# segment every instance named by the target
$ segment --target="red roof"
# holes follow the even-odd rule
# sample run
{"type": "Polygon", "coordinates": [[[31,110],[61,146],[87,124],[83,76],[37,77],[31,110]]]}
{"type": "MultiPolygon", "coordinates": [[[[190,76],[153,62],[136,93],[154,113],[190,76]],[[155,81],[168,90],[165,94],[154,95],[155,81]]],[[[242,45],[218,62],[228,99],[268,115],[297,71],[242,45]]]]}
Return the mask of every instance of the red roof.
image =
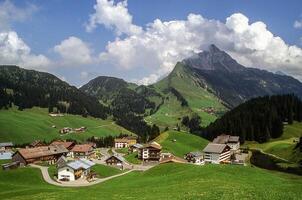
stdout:
{"type": "Polygon", "coordinates": [[[93,150],[92,146],[90,145],[92,144],[78,144],[80,145],[75,145],[72,149],[71,151],[74,152],[88,152],[93,150]]]}
{"type": "Polygon", "coordinates": [[[74,145],[74,142],[60,141],[54,141],[49,145],[62,145],[66,148],[68,149],[74,145]]]}

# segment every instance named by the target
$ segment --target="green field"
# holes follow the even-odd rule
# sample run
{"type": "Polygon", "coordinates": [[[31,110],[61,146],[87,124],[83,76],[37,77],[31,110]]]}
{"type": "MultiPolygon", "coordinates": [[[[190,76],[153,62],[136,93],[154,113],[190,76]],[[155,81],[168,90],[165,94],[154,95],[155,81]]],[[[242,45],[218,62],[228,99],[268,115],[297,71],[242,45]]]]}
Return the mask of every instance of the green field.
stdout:
{"type": "Polygon", "coordinates": [[[193,151],[200,151],[208,144],[207,140],[195,135],[189,134],[191,133],[172,131],[168,131],[164,133],[163,133],[158,137],[154,140],[157,142],[161,144],[164,152],[168,152],[172,153],[177,156],[182,157],[187,153],[193,151]],[[172,140],[176,140],[175,142],[172,140]]]}
{"type": "Polygon", "coordinates": [[[137,158],[137,152],[133,152],[135,153],[131,153],[124,156],[124,157],[127,161],[128,162],[134,164],[140,164],[143,162],[141,160],[137,158]]]}
{"type": "Polygon", "coordinates": [[[123,128],[115,124],[110,120],[103,120],[89,117],[85,118],[81,116],[73,115],[66,115],[62,117],[50,117],[48,114],[47,109],[37,108],[27,109],[23,111],[19,111],[15,108],[7,110],[0,110],[0,142],[11,141],[18,144],[25,143],[29,143],[36,139],[49,141],[53,139],[68,139],[68,138],[82,141],[90,137],[95,136],[119,135],[120,133],[131,134],[130,132],[123,128]],[[83,133],[71,133],[60,137],[59,131],[61,128],[66,127],[77,128],[83,126],[87,127],[87,131],[83,133]],[[54,124],[57,128],[51,128],[54,124]]]}
{"type": "Polygon", "coordinates": [[[210,165],[200,166],[180,164],[163,164],[145,172],[133,172],[97,185],[81,188],[65,188],[49,185],[42,180],[40,170],[31,168],[24,168],[8,171],[4,171],[0,170],[0,194],[1,200],[8,199],[14,200],[21,199],[27,200],[40,199],[48,200],[61,199],[65,200],[70,199],[76,200],[87,199],[153,199],[163,199],[165,200],[186,199],[270,199],[274,200],[281,199],[302,199],[301,191],[302,185],[302,177],[282,173],[272,172],[254,167],[247,167],[227,165],[210,165]]]}
{"type": "Polygon", "coordinates": [[[291,162],[297,162],[302,159],[302,153],[297,150],[294,149],[298,140],[298,138],[302,136],[302,123],[295,122],[293,125],[287,125],[284,127],[284,131],[283,135],[279,138],[275,139],[271,139],[269,142],[260,144],[256,142],[245,142],[247,143],[243,145],[248,147],[250,148],[254,148],[263,150],[264,152],[272,154],[287,160],[291,162]]]}
{"type": "Polygon", "coordinates": [[[124,172],[121,170],[113,167],[97,164],[96,165],[92,167],[92,171],[97,173],[99,177],[99,178],[103,178],[115,175],[124,172]]]}

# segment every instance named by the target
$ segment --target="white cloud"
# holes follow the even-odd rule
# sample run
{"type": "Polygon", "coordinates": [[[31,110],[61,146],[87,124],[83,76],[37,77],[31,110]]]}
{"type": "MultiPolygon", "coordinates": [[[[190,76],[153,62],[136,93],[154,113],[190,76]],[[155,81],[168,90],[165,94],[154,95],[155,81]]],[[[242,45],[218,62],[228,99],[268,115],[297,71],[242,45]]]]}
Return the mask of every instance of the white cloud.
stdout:
{"type": "Polygon", "coordinates": [[[90,50],[89,45],[78,38],[73,36],[70,37],[64,40],[59,44],[54,47],[54,52],[58,53],[61,57],[61,59],[60,63],[62,66],[79,65],[90,64],[94,62],[94,59],[92,55],[92,51],[90,50]]]}
{"type": "Polygon", "coordinates": [[[302,18],[301,20],[297,20],[295,21],[293,26],[295,26],[293,27],[299,29],[302,28],[302,18]]]}
{"type": "MultiPolygon", "coordinates": [[[[118,37],[106,46],[106,51],[100,54],[100,58],[102,62],[113,65],[121,69],[134,71],[139,68],[145,68],[150,74],[136,82],[145,84],[149,84],[154,82],[171,71],[177,62],[189,56],[194,52],[201,51],[213,43],[223,50],[230,54],[243,65],[264,69],[272,71],[281,70],[298,78],[302,76],[302,51],[300,47],[287,45],[281,38],[272,34],[267,28],[266,24],[260,21],[249,23],[249,19],[244,15],[240,13],[235,13],[226,19],[226,23],[216,20],[203,18],[201,15],[189,14],[186,20],[163,21],[157,19],[147,25],[145,29],[141,28],[140,34],[133,33],[126,31],[128,35],[122,39],[118,37]]],[[[116,30],[123,30],[123,24],[120,28],[118,23],[114,23],[116,30]]],[[[124,2],[122,7],[126,10],[126,5],[124,2]]],[[[114,24],[109,19],[108,24],[114,24]]],[[[130,16],[128,12],[124,15],[130,16]]],[[[98,6],[102,1],[98,1],[98,6]]],[[[113,5],[113,1],[109,2],[113,5]]],[[[126,23],[131,23],[131,20],[126,23]]],[[[103,21],[102,24],[107,24],[103,21]]]]}
{"type": "Polygon", "coordinates": [[[96,5],[94,5],[95,13],[91,15],[88,23],[86,26],[86,30],[89,32],[95,29],[99,24],[115,30],[118,35],[121,35],[122,33],[129,34],[138,34],[142,32],[141,27],[132,24],[132,16],[128,13],[127,4],[127,0],[119,2],[115,4],[113,0],[97,0],[96,5]]]}
{"type": "Polygon", "coordinates": [[[28,5],[24,8],[19,8],[14,5],[11,1],[7,0],[6,0],[1,3],[0,4],[0,30],[9,30],[11,27],[11,23],[14,22],[20,22],[24,21],[30,17],[36,10],[37,12],[37,8],[35,5],[31,4],[26,4],[28,5]]]}
{"type": "Polygon", "coordinates": [[[18,36],[16,32],[12,31],[8,31],[10,32],[1,32],[0,35],[0,56],[1,64],[9,64],[18,65],[22,67],[33,69],[37,69],[44,70],[48,68],[50,64],[50,62],[48,58],[43,55],[39,54],[39,55],[32,54],[31,51],[30,47],[18,36]]]}

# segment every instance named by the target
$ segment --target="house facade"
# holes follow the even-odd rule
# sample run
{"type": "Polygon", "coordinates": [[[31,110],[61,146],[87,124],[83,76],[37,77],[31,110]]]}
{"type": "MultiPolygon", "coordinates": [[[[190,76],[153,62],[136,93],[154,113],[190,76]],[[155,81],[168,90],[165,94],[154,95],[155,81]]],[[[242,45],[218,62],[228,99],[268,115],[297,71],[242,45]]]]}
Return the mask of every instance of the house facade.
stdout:
{"type": "Polygon", "coordinates": [[[134,152],[138,152],[141,147],[142,149],[143,145],[138,143],[136,144],[135,144],[129,147],[129,150],[132,154],[134,152]]]}
{"type": "Polygon", "coordinates": [[[117,155],[113,155],[111,156],[105,160],[106,164],[109,165],[114,165],[119,167],[123,167],[122,166],[124,163],[125,159],[122,157],[117,155]]]}
{"type": "Polygon", "coordinates": [[[12,142],[7,142],[3,143],[0,143],[0,151],[4,151],[11,150],[13,147],[14,146],[12,142]]]}
{"type": "Polygon", "coordinates": [[[95,163],[85,159],[80,159],[75,161],[74,161],[66,163],[67,164],[60,166],[62,167],[58,167],[58,180],[63,181],[74,181],[80,178],[84,178],[88,176],[89,175],[91,171],[91,167],[95,165],[95,163]]]}
{"type": "Polygon", "coordinates": [[[70,156],[73,158],[84,158],[86,159],[95,157],[95,154],[93,146],[90,144],[78,144],[76,145],[72,148],[70,152],[70,156]]]}
{"type": "Polygon", "coordinates": [[[13,162],[17,162],[17,161],[24,165],[26,165],[32,163],[46,162],[49,164],[55,164],[58,159],[63,155],[67,155],[68,151],[64,146],[60,145],[52,145],[50,146],[44,146],[33,148],[29,148],[21,149],[16,152],[12,155],[12,160],[13,162]]]}
{"type": "Polygon", "coordinates": [[[138,158],[144,161],[160,161],[161,155],[161,151],[162,147],[158,143],[154,142],[147,144],[140,148],[138,154],[138,158]]]}
{"type": "Polygon", "coordinates": [[[128,136],[128,137],[119,138],[115,138],[114,140],[114,144],[115,148],[127,148],[137,143],[137,141],[136,137],[132,136],[128,136]]]}
{"type": "Polygon", "coordinates": [[[229,162],[230,160],[231,152],[230,154],[230,149],[231,149],[228,145],[224,144],[209,143],[203,150],[204,156],[204,161],[208,163],[219,164],[225,162],[229,162]]]}

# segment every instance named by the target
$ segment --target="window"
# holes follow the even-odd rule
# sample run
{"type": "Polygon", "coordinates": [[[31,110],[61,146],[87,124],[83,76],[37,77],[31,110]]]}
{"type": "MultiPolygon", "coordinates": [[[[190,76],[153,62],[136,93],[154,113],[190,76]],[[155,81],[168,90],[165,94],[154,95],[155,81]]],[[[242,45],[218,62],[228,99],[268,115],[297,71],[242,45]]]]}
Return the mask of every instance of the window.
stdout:
{"type": "Polygon", "coordinates": [[[69,171],[69,168],[67,168],[66,171],[69,171]]]}

